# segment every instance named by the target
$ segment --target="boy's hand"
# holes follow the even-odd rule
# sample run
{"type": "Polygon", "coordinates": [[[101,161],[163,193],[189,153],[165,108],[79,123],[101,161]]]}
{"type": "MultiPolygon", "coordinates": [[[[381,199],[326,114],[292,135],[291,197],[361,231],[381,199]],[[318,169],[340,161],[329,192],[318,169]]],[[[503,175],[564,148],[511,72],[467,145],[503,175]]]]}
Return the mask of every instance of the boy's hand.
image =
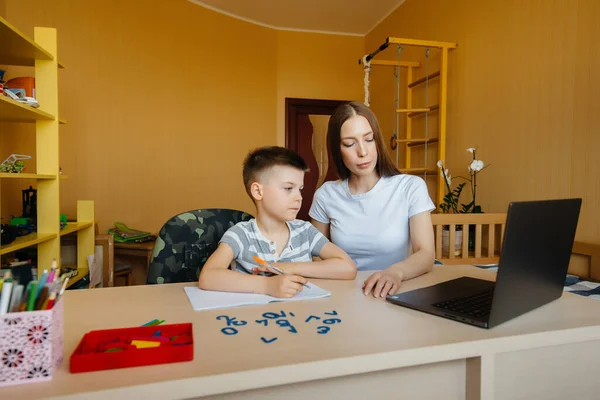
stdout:
{"type": "Polygon", "coordinates": [[[306,279],[300,276],[294,275],[277,275],[267,278],[266,290],[266,294],[275,297],[288,298],[292,298],[299,292],[303,290],[303,284],[306,284],[306,279]]]}
{"type": "Polygon", "coordinates": [[[265,275],[264,273],[267,273],[267,276],[273,275],[273,273],[268,267],[264,266],[257,266],[252,269],[252,274],[255,275],[262,273],[265,275]]]}

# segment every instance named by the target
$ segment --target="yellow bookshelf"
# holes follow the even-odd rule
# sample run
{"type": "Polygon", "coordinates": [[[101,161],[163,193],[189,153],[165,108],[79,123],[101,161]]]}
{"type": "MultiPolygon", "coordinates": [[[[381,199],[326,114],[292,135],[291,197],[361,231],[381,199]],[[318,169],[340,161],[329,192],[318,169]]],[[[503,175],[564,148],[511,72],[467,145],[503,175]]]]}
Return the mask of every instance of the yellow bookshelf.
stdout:
{"type": "Polygon", "coordinates": [[[42,174],[20,173],[0,173],[0,178],[5,179],[30,179],[49,180],[56,179],[56,175],[42,174]]]}
{"type": "Polygon", "coordinates": [[[50,61],[54,60],[54,55],[34,41],[27,37],[15,27],[4,19],[0,17],[0,43],[3,43],[0,47],[0,59],[2,63],[8,65],[34,66],[37,59],[50,61]]]}
{"type": "Polygon", "coordinates": [[[68,222],[66,227],[60,230],[60,236],[62,236],[79,231],[80,230],[87,228],[93,225],[93,223],[91,222],[70,222],[69,224],[68,222]]]}
{"type": "Polygon", "coordinates": [[[0,247],[0,255],[7,254],[21,249],[39,244],[48,241],[53,240],[57,238],[57,234],[45,233],[31,233],[31,234],[24,236],[19,237],[11,243],[0,247]]]}
{"type": "Polygon", "coordinates": [[[69,223],[64,229],[60,230],[60,204],[59,153],[59,124],[67,122],[58,118],[58,69],[64,67],[57,60],[57,36],[55,28],[35,27],[34,32],[34,40],[30,39],[0,16],[0,65],[33,66],[35,70],[36,96],[41,106],[36,109],[0,95],[0,122],[25,122],[34,123],[36,128],[36,174],[24,173],[20,174],[0,173],[0,179],[37,179],[37,232],[21,237],[6,245],[0,245],[0,254],[7,254],[31,246],[37,246],[38,256],[38,274],[49,267],[55,258],[60,266],[60,243],[61,237],[70,233],[77,233],[77,279],[72,279],[73,284],[87,274],[87,256],[94,253],[94,201],[80,199],[77,203],[77,222],[69,223]]]}
{"type": "MultiPolygon", "coordinates": [[[[67,284],[67,288],[71,287],[82,279],[89,273],[89,269],[87,267],[83,268],[77,268],[77,275],[73,276],[69,278],[69,282],[67,284]]],[[[68,267],[70,266],[65,266],[68,267]]]]}
{"type": "Polygon", "coordinates": [[[54,116],[44,111],[32,107],[2,95],[0,98],[0,115],[3,121],[10,122],[34,122],[38,120],[55,120],[54,116]]]}

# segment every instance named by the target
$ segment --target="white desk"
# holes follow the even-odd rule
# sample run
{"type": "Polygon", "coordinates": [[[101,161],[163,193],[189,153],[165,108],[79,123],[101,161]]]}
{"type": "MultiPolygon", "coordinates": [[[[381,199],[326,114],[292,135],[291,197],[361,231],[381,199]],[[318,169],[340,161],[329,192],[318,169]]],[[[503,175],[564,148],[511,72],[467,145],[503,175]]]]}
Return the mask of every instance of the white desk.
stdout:
{"type": "MultiPolygon", "coordinates": [[[[193,311],[183,291],[184,284],[126,287],[70,291],[65,294],[65,324],[64,361],[52,382],[0,388],[0,399],[18,399],[52,397],[74,399],[149,399],[190,398],[213,396],[220,398],[273,399],[369,398],[502,399],[599,398],[600,382],[597,377],[600,349],[600,302],[569,294],[550,304],[489,330],[485,330],[400,307],[372,297],[364,297],[359,289],[366,275],[361,273],[355,281],[312,281],[333,293],[331,298],[198,312],[193,311]],[[156,318],[166,319],[166,323],[194,322],[195,357],[193,361],[153,366],[75,374],[68,373],[69,357],[84,333],[91,330],[135,326],[156,318]],[[273,324],[266,327],[255,322],[265,312],[276,312],[282,310],[296,314],[290,320],[298,329],[298,334],[293,334],[273,324]],[[316,333],[317,320],[305,322],[306,317],[336,310],[343,323],[330,325],[331,331],[323,336],[316,333]],[[227,336],[221,332],[226,322],[215,318],[224,314],[248,322],[237,335],[227,336]],[[271,338],[277,336],[277,340],[268,344],[262,342],[261,337],[271,338]]],[[[494,280],[495,274],[472,267],[437,267],[431,273],[403,284],[402,290],[409,290],[465,275],[494,280]]]]}

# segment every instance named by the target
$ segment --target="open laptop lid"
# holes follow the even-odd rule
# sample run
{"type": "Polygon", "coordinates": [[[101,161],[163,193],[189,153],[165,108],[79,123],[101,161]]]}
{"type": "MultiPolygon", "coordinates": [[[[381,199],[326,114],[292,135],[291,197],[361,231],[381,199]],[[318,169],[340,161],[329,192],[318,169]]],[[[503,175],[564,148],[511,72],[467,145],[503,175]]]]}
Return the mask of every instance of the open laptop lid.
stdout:
{"type": "Polygon", "coordinates": [[[517,202],[509,203],[507,219],[489,323],[490,328],[558,298],[562,295],[578,221],[582,199],[571,199],[517,202]]]}

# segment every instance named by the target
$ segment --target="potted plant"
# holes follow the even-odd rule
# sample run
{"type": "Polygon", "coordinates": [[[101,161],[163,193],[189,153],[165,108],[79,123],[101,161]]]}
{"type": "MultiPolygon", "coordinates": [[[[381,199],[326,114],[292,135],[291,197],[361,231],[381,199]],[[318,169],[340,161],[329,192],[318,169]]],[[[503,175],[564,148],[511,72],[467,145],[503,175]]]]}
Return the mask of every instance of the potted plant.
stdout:
{"type": "MultiPolygon", "coordinates": [[[[440,207],[443,213],[483,213],[481,206],[476,203],[477,185],[477,176],[481,171],[490,165],[485,165],[483,161],[476,158],[477,148],[468,148],[467,150],[472,156],[472,160],[468,167],[469,177],[457,176],[456,179],[462,179],[466,182],[460,182],[453,190],[451,187],[453,179],[445,165],[443,160],[438,160],[437,165],[444,180],[447,192],[444,197],[440,207]],[[472,199],[468,204],[460,203],[460,197],[464,188],[468,182],[470,186],[472,199]]],[[[455,240],[455,256],[460,256],[462,251],[462,226],[457,226],[455,240]]],[[[444,226],[442,234],[442,250],[448,255],[449,237],[449,226],[444,226]]],[[[469,249],[474,249],[474,232],[470,231],[476,227],[470,225],[469,234],[469,249]]]]}

